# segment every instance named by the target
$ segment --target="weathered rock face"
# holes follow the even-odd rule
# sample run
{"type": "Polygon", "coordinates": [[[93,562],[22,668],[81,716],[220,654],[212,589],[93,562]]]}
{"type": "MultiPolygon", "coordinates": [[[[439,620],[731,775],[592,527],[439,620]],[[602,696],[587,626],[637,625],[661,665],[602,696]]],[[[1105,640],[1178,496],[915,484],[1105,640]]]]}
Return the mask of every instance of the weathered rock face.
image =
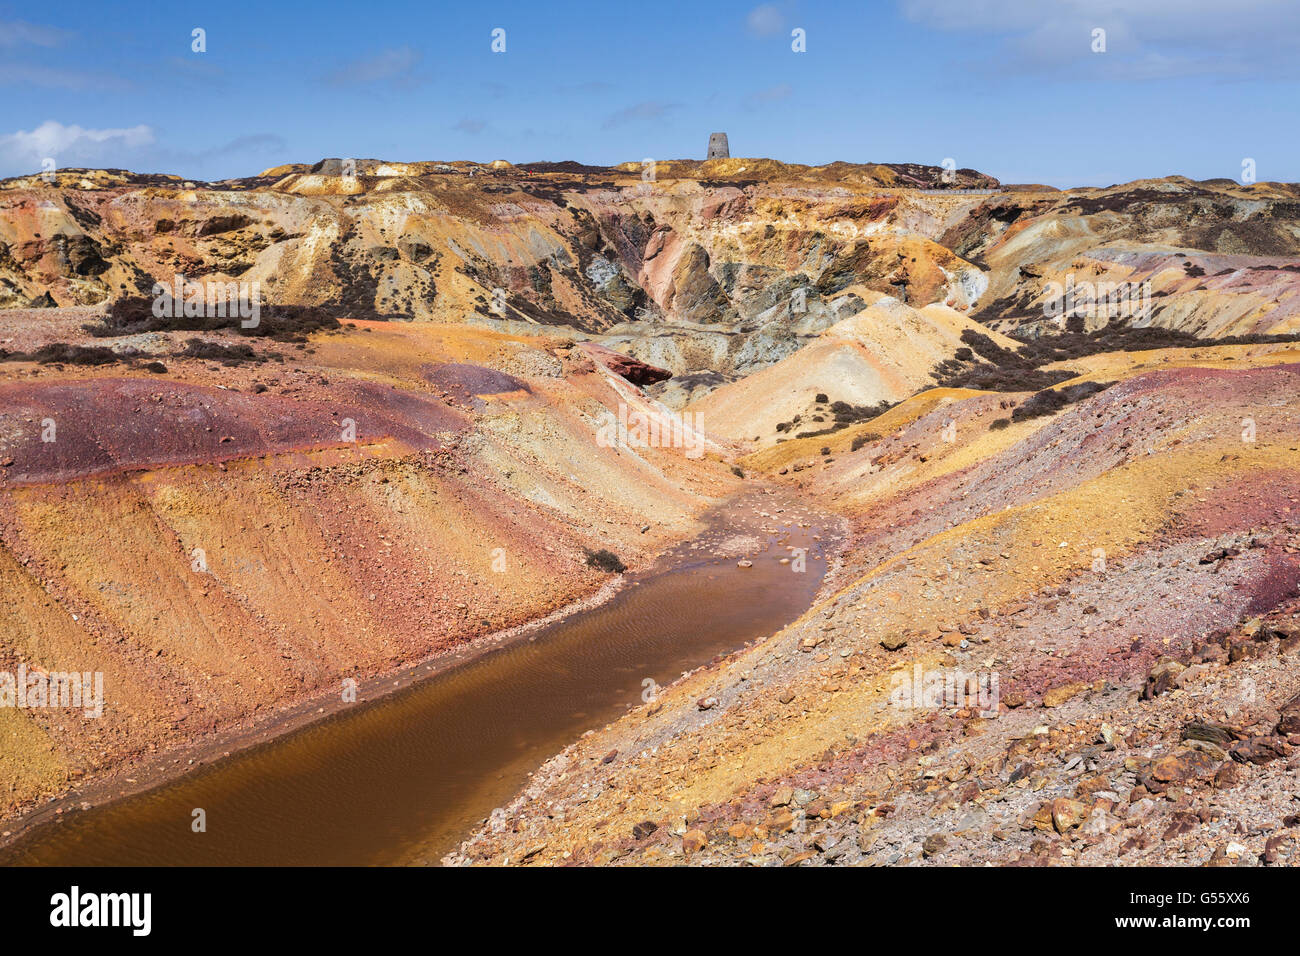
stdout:
{"type": "Polygon", "coordinates": [[[683,321],[703,323],[718,323],[735,316],[727,297],[709,271],[710,262],[708,254],[699,244],[691,243],[676,262],[667,304],[683,321]]]}
{"type": "Polygon", "coordinates": [[[1068,322],[1050,314],[1053,286],[1079,288],[1085,329],[1106,322],[1107,284],[1144,288],[1143,311],[1120,319],[1213,336],[1300,329],[1300,227],[1300,195],[1292,185],[1164,180],[1066,192],[1034,187],[997,191],[997,182],[967,169],[946,185],[940,169],[909,164],[794,166],[761,159],[714,158],[703,162],[661,161],[648,182],[639,163],[601,169],[568,163],[529,166],[330,160],[269,170],[261,176],[208,184],[114,171],[63,171],[53,186],[34,176],[0,183],[0,307],[100,305],[183,275],[193,280],[257,282],[267,302],[327,307],[342,316],[522,327],[516,324],[572,327],[674,374],[663,396],[679,405],[715,387],[712,377],[690,386],[687,376],[705,374],[729,381],[785,358],[855,310],[854,290],[884,294],[915,310],[939,303],[1004,331],[1052,335],[1068,322]]]}
{"type": "Polygon", "coordinates": [[[1068,284],[1078,288],[1079,319],[1088,330],[1106,324],[1109,312],[1124,323],[1162,326],[1210,337],[1300,330],[1300,294],[1295,257],[1300,255],[1299,192],[1294,184],[1269,183],[1242,186],[1226,179],[1203,182],[1171,177],[1099,189],[1083,189],[1058,192],[1015,191],[996,197],[950,225],[938,239],[956,253],[979,264],[988,283],[977,317],[1004,331],[1024,325],[1031,334],[1051,334],[1064,324],[1064,317],[1052,314],[1049,300],[1068,284]],[[1102,301],[1129,284],[1151,296],[1142,309],[1102,301]]]}
{"type": "MultiPolygon", "coordinates": [[[[874,272],[880,291],[889,291],[889,267],[857,268],[858,226],[887,229],[894,203],[867,196],[884,184],[924,185],[939,180],[937,168],[848,166],[813,168],[722,158],[703,163],[660,162],[655,182],[643,182],[638,165],[605,169],[557,163],[526,169],[457,163],[388,164],[362,159],[347,167],[339,160],[273,169],[260,177],[209,184],[113,171],[63,171],[54,186],[32,176],[0,185],[0,287],[10,304],[25,304],[47,292],[61,305],[102,304],[124,293],[148,293],[155,281],[170,282],[178,272],[194,280],[259,281],[270,298],[285,304],[330,305],[357,317],[464,321],[467,316],[560,325],[596,332],[632,318],[731,326],[789,300],[791,274],[805,273],[801,283],[811,289],[833,261],[839,287],[874,272]]],[[[973,173],[959,185],[996,184],[973,173]]]]}

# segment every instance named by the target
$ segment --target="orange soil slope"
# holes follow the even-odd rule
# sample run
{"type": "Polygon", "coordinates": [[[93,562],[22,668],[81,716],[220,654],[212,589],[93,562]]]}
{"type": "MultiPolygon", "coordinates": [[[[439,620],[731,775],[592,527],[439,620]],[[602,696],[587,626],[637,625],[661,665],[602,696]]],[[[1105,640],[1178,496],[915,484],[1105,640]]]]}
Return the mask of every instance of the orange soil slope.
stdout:
{"type": "Polygon", "coordinates": [[[86,775],[95,776],[181,744],[222,735],[322,693],[338,693],[343,677],[369,677],[527,620],[594,592],[606,577],[586,566],[584,549],[608,548],[635,565],[695,530],[698,513],[739,484],[711,453],[692,460],[679,448],[602,447],[596,431],[640,391],[589,362],[565,341],[511,336],[467,328],[361,323],[316,339],[304,350],[258,346],[285,361],[225,367],[200,359],[167,357],[167,374],[9,362],[0,369],[0,670],[102,671],[107,706],[102,719],[74,719],[59,711],[0,709],[1,814],[10,814],[86,775]]]}
{"type": "MultiPolygon", "coordinates": [[[[832,400],[861,406],[900,401],[931,382],[931,369],[951,356],[962,344],[960,337],[963,330],[982,331],[978,325],[943,304],[914,309],[892,298],[860,290],[867,307],[830,327],[814,341],[778,363],[731,384],[722,386],[691,406],[715,434],[773,444],[782,436],[775,426],[803,414],[806,428],[817,429],[814,407],[816,395],[824,393],[832,400]]],[[[1012,349],[1016,343],[994,333],[999,345],[1012,349]]]]}

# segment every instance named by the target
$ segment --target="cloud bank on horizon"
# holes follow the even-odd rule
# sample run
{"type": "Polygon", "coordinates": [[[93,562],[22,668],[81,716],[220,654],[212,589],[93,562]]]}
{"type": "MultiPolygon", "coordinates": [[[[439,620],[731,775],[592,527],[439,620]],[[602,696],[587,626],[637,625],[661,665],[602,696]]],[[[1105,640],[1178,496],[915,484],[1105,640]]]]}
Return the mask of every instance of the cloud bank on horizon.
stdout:
{"type": "Polygon", "coordinates": [[[651,157],[702,157],[709,132],[727,130],[734,154],[814,164],[833,161],[942,163],[945,158],[1008,181],[1090,186],[1170,174],[1235,178],[1249,157],[1262,180],[1300,180],[1296,133],[1284,114],[1300,74],[1293,52],[1300,37],[1300,5],[1290,0],[1238,0],[1226,14],[1220,0],[894,0],[846,10],[842,4],[801,2],[692,4],[670,0],[648,11],[581,2],[544,7],[514,1],[446,11],[398,1],[372,17],[339,0],[321,0],[308,21],[295,8],[242,1],[169,12],[132,0],[111,17],[89,0],[69,0],[57,7],[10,16],[0,7],[0,86],[10,107],[0,131],[0,177],[33,173],[49,158],[59,166],[119,167],[209,180],[254,174],[271,165],[337,156],[396,159],[561,160],[608,164],[651,157]]]}

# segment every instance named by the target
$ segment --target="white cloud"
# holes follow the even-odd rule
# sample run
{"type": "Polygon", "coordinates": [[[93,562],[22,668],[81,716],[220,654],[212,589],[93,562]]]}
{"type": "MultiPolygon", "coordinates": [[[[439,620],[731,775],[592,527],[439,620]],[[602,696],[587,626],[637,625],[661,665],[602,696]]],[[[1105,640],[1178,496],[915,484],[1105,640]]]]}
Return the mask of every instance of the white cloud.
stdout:
{"type": "Polygon", "coordinates": [[[779,8],[774,4],[763,4],[751,10],[747,16],[746,23],[750,32],[763,36],[770,36],[780,33],[784,26],[784,18],[779,8]]]}
{"type": "Polygon", "coordinates": [[[780,84],[760,91],[758,91],[751,95],[750,99],[756,102],[772,102],[787,98],[792,94],[792,87],[788,84],[780,84]]]}
{"type": "Polygon", "coordinates": [[[53,68],[42,65],[11,62],[0,64],[0,86],[23,86],[80,91],[89,90],[122,89],[129,85],[119,78],[108,74],[53,68]]]}
{"type": "Polygon", "coordinates": [[[327,81],[336,86],[361,86],[379,83],[389,83],[402,86],[415,86],[422,80],[415,72],[423,54],[409,46],[403,46],[382,51],[371,57],[351,61],[327,76],[327,81]]]}
{"type": "Polygon", "coordinates": [[[671,111],[679,108],[679,104],[659,101],[643,101],[610,114],[604,121],[602,126],[607,129],[638,121],[650,121],[663,119],[671,111]]]}
{"type": "MultiPolygon", "coordinates": [[[[1000,31],[1023,31],[1039,27],[1045,23],[1082,18],[1097,21],[1114,20],[1161,26],[1162,32],[1175,35],[1189,31],[1215,37],[1252,16],[1287,14],[1294,6],[1291,0],[1234,0],[1231,15],[1225,15],[1222,0],[1055,0],[1049,5],[1037,0],[899,0],[902,12],[912,19],[940,29],[1000,31]]],[[[1259,26],[1257,22],[1251,26],[1257,34],[1259,26]]]]}
{"type": "Polygon", "coordinates": [[[78,167],[127,167],[127,158],[155,142],[152,128],[146,125],[124,128],[91,129],[47,120],[35,129],[0,135],[0,175],[22,175],[40,171],[45,157],[53,158],[59,168],[78,167]]]}
{"type": "Polygon", "coordinates": [[[1263,79],[1294,70],[1294,48],[1300,40],[1300,5],[1291,0],[1235,0],[1227,12],[1221,0],[1055,0],[1048,5],[1038,0],[898,0],[901,12],[912,21],[932,29],[1002,37],[999,56],[981,55],[983,63],[997,62],[999,69],[1022,72],[1071,72],[1085,65],[1100,77],[1133,80],[1199,75],[1263,79]],[[1106,30],[1106,54],[1096,55],[1091,50],[1093,29],[1106,30]]]}
{"type": "Polygon", "coordinates": [[[44,47],[52,47],[60,45],[73,35],[66,31],[21,21],[0,21],[0,47],[14,47],[22,45],[32,45],[44,47]]]}

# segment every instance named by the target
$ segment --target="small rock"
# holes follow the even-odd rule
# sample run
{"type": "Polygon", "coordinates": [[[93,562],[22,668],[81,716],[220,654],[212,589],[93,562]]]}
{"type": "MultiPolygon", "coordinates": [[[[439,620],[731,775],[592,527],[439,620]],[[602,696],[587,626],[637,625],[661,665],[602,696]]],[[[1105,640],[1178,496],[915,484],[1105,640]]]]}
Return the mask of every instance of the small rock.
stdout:
{"type": "Polygon", "coordinates": [[[1043,707],[1055,707],[1060,706],[1075,696],[1089,688],[1089,684],[1082,682],[1077,682],[1056,687],[1047,691],[1043,697],[1043,707]]]}
{"type": "Polygon", "coordinates": [[[769,802],[770,807],[775,808],[789,805],[794,799],[794,791],[792,787],[786,786],[777,789],[772,796],[769,802]]]}
{"type": "Polygon", "coordinates": [[[706,835],[701,829],[690,829],[682,836],[682,842],[683,850],[688,854],[699,852],[709,843],[706,835]]]}
{"type": "Polygon", "coordinates": [[[1143,700],[1150,700],[1174,688],[1176,678],[1185,668],[1183,664],[1170,658],[1160,658],[1152,669],[1147,678],[1141,695],[1143,700]]]}
{"type": "Polygon", "coordinates": [[[1088,806],[1080,801],[1069,798],[1062,797],[1054,800],[1051,805],[1051,814],[1052,822],[1057,832],[1065,834],[1069,829],[1080,826],[1088,817],[1088,806]]]}
{"type": "Polygon", "coordinates": [[[1300,695],[1295,695],[1280,708],[1279,719],[1275,732],[1280,735],[1300,734],[1300,695]]]}
{"type": "Polygon", "coordinates": [[[659,829],[658,824],[651,821],[643,821],[634,825],[632,829],[633,838],[640,841],[651,835],[659,829]]]}
{"type": "Polygon", "coordinates": [[[1220,766],[1213,780],[1214,788],[1222,790],[1232,789],[1240,785],[1244,779],[1244,773],[1239,763],[1229,761],[1220,766]]]}
{"type": "Polygon", "coordinates": [[[794,825],[794,816],[788,808],[781,808],[768,819],[768,829],[778,833],[787,832],[793,829],[794,825]]]}
{"type": "Polygon", "coordinates": [[[1198,815],[1184,811],[1180,811],[1172,814],[1170,826],[1164,831],[1161,840],[1168,841],[1196,830],[1201,826],[1201,821],[1198,815]]]}
{"type": "Polygon", "coordinates": [[[1226,748],[1236,739],[1240,736],[1239,732],[1229,726],[1205,722],[1189,722],[1184,725],[1181,732],[1181,740],[1199,740],[1215,744],[1221,748],[1226,748]]]}
{"type": "Polygon", "coordinates": [[[947,837],[942,833],[935,833],[928,835],[922,843],[922,853],[924,857],[930,857],[935,855],[943,850],[947,843],[947,837]]]}
{"type": "Polygon", "coordinates": [[[1181,749],[1159,759],[1152,765],[1151,777],[1163,783],[1183,784],[1196,779],[1207,777],[1217,769],[1219,762],[1211,755],[1192,749],[1181,749]]]}
{"type": "Polygon", "coordinates": [[[1108,832],[1113,823],[1112,819],[1106,811],[1099,807],[1093,811],[1084,823],[1080,827],[1080,833],[1086,836],[1100,836],[1108,832]]]}

